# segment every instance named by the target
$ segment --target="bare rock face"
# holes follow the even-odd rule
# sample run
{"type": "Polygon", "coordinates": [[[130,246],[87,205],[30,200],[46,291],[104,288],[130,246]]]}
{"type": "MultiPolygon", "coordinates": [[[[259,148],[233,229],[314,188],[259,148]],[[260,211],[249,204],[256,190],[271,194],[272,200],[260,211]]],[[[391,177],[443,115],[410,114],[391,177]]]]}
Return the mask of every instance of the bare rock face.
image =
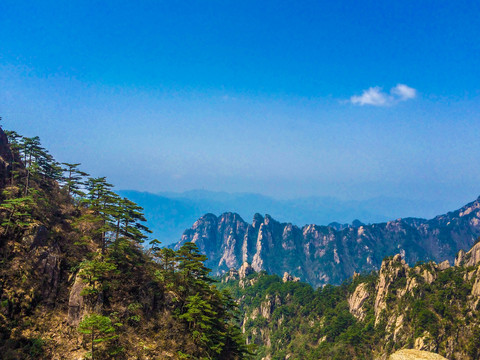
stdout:
{"type": "Polygon", "coordinates": [[[37,293],[47,305],[51,305],[55,304],[60,284],[62,259],[62,254],[60,248],[56,243],[50,244],[48,242],[48,232],[45,227],[39,226],[34,233],[33,239],[30,244],[30,250],[29,254],[33,262],[34,273],[37,279],[37,293]]]}
{"type": "Polygon", "coordinates": [[[409,269],[405,262],[399,254],[396,254],[393,258],[384,260],[379,273],[379,277],[376,288],[377,293],[374,307],[376,319],[375,323],[378,323],[380,314],[382,310],[386,309],[386,299],[390,285],[398,278],[401,276],[406,277],[407,270],[409,269]]]}
{"type": "Polygon", "coordinates": [[[480,297],[480,274],[477,273],[476,275],[476,279],[473,285],[472,290],[472,295],[479,297],[480,297]]]}
{"type": "Polygon", "coordinates": [[[454,265],[457,266],[462,266],[465,260],[465,252],[462,248],[457,254],[456,258],[455,259],[454,265]]]}
{"type": "Polygon", "coordinates": [[[262,252],[264,252],[266,247],[265,241],[269,234],[265,234],[264,225],[265,224],[261,224],[258,235],[256,245],[256,252],[253,257],[252,266],[254,270],[258,272],[259,271],[263,270],[263,265],[262,252]]]}
{"type": "Polygon", "coordinates": [[[441,271],[445,270],[449,268],[450,268],[450,262],[447,260],[444,261],[438,264],[438,269],[441,271]]]}
{"type": "Polygon", "coordinates": [[[235,269],[230,269],[230,270],[225,278],[222,279],[222,282],[226,282],[238,280],[239,278],[239,274],[237,270],[235,269]]]}
{"type": "Polygon", "coordinates": [[[415,339],[415,343],[414,345],[415,349],[420,350],[428,351],[432,351],[434,350],[436,346],[435,345],[434,340],[431,335],[427,332],[425,332],[424,335],[415,339]]]}
{"type": "Polygon", "coordinates": [[[478,299],[480,296],[480,267],[476,267],[478,268],[474,271],[473,272],[473,277],[475,280],[472,289],[472,295],[477,297],[478,299]]]}
{"type": "Polygon", "coordinates": [[[358,285],[353,294],[348,298],[349,310],[351,314],[361,321],[365,318],[367,312],[363,308],[364,303],[368,299],[370,295],[367,290],[365,283],[360,283],[362,284],[358,285]]]}
{"type": "Polygon", "coordinates": [[[239,278],[243,280],[244,279],[249,275],[255,272],[255,271],[251,265],[246,262],[244,262],[238,271],[239,278]]]}
{"type": "Polygon", "coordinates": [[[281,300],[279,296],[277,294],[275,297],[271,295],[267,295],[264,302],[263,301],[260,307],[260,313],[264,318],[269,319],[270,319],[276,307],[281,305],[281,300]]]}
{"type": "Polygon", "coordinates": [[[412,349],[402,349],[389,356],[388,360],[447,360],[442,356],[431,352],[412,349]]]}
{"type": "Polygon", "coordinates": [[[37,269],[43,276],[43,282],[41,290],[42,294],[42,297],[47,303],[52,305],[55,304],[56,296],[58,292],[60,276],[61,266],[61,257],[59,249],[54,247],[42,253],[40,257],[37,269]]]}
{"type": "Polygon", "coordinates": [[[480,242],[478,242],[467,252],[466,253],[462,250],[460,250],[455,261],[455,266],[466,266],[464,267],[476,266],[480,261],[480,242]]]}
{"type": "Polygon", "coordinates": [[[284,283],[289,281],[296,282],[300,281],[300,279],[299,277],[295,277],[286,272],[285,272],[283,276],[283,279],[282,279],[284,283]]]}
{"type": "Polygon", "coordinates": [[[84,300],[81,294],[85,286],[80,276],[77,274],[69,296],[68,311],[68,317],[67,322],[72,326],[77,326],[82,318],[84,310],[84,300]]]}

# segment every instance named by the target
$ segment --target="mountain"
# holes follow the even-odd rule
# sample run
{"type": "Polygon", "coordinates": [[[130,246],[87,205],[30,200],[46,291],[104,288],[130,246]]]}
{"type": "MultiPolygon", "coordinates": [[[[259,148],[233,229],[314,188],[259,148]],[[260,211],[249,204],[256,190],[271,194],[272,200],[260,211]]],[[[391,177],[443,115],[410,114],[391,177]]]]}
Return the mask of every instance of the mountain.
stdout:
{"type": "Polygon", "coordinates": [[[480,235],[480,198],[460,209],[428,220],[417,218],[408,218],[368,225],[357,223],[346,227],[335,224],[331,226],[308,225],[300,227],[287,223],[280,223],[268,215],[255,214],[252,223],[248,224],[236,213],[225,213],[218,217],[212,214],[207,214],[198,219],[191,228],[185,231],[175,248],[187,242],[194,242],[208,258],[207,265],[212,269],[214,274],[220,275],[232,268],[238,269],[244,262],[249,262],[256,271],[265,270],[270,273],[281,275],[288,272],[313,285],[338,284],[355,273],[379,269],[383,258],[400,252],[410,265],[418,261],[440,261],[446,259],[452,262],[458,250],[469,248],[480,235]]]}
{"type": "Polygon", "coordinates": [[[234,212],[239,214],[244,218],[250,218],[256,213],[267,213],[279,221],[301,225],[314,223],[324,225],[334,222],[343,224],[350,223],[356,218],[366,223],[380,222],[405,216],[432,217],[445,210],[456,207],[462,203],[452,203],[445,200],[430,201],[387,197],[379,197],[361,201],[355,200],[342,200],[331,197],[307,197],[281,200],[258,194],[217,192],[201,190],[194,190],[181,193],[167,192],[156,194],[131,190],[119,190],[119,194],[132,200],[144,208],[149,226],[153,232],[153,236],[157,238],[167,245],[178,241],[185,229],[189,227],[200,217],[206,213],[221,214],[227,212],[234,212]]]}
{"type": "Polygon", "coordinates": [[[236,323],[236,306],[229,296],[218,291],[203,264],[204,259],[194,244],[188,244],[177,251],[162,249],[155,242],[147,251],[141,244],[147,233],[141,208],[134,203],[115,194],[104,177],[84,179],[85,174],[77,169],[79,164],[63,164],[68,168],[63,170],[36,137],[32,138],[23,137],[14,132],[4,133],[0,127],[0,358],[5,360],[70,359],[169,359],[173,360],[190,359],[238,360],[248,358],[249,350],[236,323]]]}
{"type": "Polygon", "coordinates": [[[363,275],[357,274],[339,286],[328,285],[322,288],[315,289],[286,273],[283,278],[263,272],[257,273],[248,265],[243,266],[240,271],[232,270],[223,277],[220,287],[229,291],[239,300],[240,311],[243,316],[240,323],[249,343],[258,345],[256,359],[353,359],[397,360],[404,359],[455,359],[472,360],[480,358],[480,255],[480,243],[477,243],[469,252],[459,251],[453,267],[446,261],[440,263],[428,262],[411,267],[398,254],[383,261],[379,271],[363,275]]]}

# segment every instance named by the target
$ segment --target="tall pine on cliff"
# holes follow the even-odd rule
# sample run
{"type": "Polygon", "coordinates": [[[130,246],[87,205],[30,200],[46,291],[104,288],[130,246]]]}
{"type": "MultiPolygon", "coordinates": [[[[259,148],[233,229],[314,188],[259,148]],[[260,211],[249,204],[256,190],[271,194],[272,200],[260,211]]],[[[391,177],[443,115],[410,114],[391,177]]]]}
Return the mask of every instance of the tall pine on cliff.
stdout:
{"type": "Polygon", "coordinates": [[[244,359],[249,353],[236,322],[235,304],[227,294],[218,291],[212,279],[208,277],[209,270],[203,265],[205,259],[193,243],[187,243],[177,251],[159,248],[158,240],[153,240],[151,250],[145,251],[141,244],[148,238],[149,230],[146,226],[142,208],[133,202],[116,194],[106,178],[89,178],[77,162],[60,164],[42,146],[39,137],[24,137],[13,131],[0,131],[0,350],[3,359],[46,359],[57,358],[128,359],[244,359]]]}

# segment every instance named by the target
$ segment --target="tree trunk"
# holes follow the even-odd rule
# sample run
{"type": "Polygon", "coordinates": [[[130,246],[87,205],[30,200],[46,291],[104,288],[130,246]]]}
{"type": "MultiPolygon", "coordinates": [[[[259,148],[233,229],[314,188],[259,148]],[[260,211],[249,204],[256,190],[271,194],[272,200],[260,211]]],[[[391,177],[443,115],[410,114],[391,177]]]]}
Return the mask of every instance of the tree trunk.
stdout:
{"type": "Polygon", "coordinates": [[[92,356],[92,360],[94,360],[94,329],[92,328],[91,344],[91,350],[92,356]]]}

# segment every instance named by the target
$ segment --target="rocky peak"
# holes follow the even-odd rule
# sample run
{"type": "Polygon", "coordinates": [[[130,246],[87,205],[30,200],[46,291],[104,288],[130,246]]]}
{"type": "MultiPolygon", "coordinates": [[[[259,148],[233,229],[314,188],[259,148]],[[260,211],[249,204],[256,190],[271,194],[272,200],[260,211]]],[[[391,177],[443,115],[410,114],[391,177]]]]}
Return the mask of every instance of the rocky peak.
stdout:
{"type": "Polygon", "coordinates": [[[450,262],[447,260],[444,261],[438,264],[438,268],[440,271],[448,269],[450,266],[450,262]]]}
{"type": "Polygon", "coordinates": [[[267,225],[273,220],[271,216],[268,214],[266,214],[264,218],[264,224],[267,225]]]}
{"type": "Polygon", "coordinates": [[[289,281],[296,282],[300,281],[300,279],[301,278],[290,275],[288,272],[285,272],[283,276],[283,281],[284,283],[289,281]]]}
{"type": "Polygon", "coordinates": [[[219,221],[218,220],[217,216],[211,213],[207,213],[200,218],[193,224],[192,229],[197,229],[201,227],[205,224],[215,224],[219,221]]]}
{"type": "Polygon", "coordinates": [[[330,227],[338,231],[340,231],[348,227],[348,224],[341,224],[337,222],[332,222],[328,224],[328,227],[330,227]]]}
{"type": "Polygon", "coordinates": [[[245,278],[249,275],[255,272],[251,265],[249,263],[245,262],[244,262],[240,268],[239,267],[238,274],[240,279],[244,279],[245,278]]]}
{"type": "Polygon", "coordinates": [[[364,223],[357,219],[356,219],[352,221],[352,227],[358,228],[359,227],[365,225],[364,223]]]}
{"type": "Polygon", "coordinates": [[[454,265],[457,266],[462,266],[464,262],[465,256],[465,252],[462,248],[457,254],[457,255],[455,259],[454,265]]]}
{"type": "Polygon", "coordinates": [[[480,261],[480,242],[479,240],[467,253],[463,250],[459,251],[455,260],[455,266],[463,266],[468,267],[477,265],[480,261]]]}
{"type": "Polygon", "coordinates": [[[378,324],[380,312],[386,308],[386,299],[390,285],[396,280],[400,277],[406,277],[407,272],[409,268],[408,266],[402,258],[400,254],[396,254],[393,258],[389,258],[385,259],[382,263],[376,288],[377,294],[374,307],[376,318],[376,322],[378,324]]]}
{"type": "Polygon", "coordinates": [[[245,224],[244,220],[243,220],[239,214],[230,212],[226,212],[228,213],[224,213],[218,217],[218,222],[219,226],[225,225],[227,226],[234,227],[239,225],[237,224],[245,224]]]}
{"type": "Polygon", "coordinates": [[[254,229],[258,229],[261,223],[262,224],[264,222],[264,218],[258,213],[255,213],[253,218],[252,225],[254,229]]]}
{"type": "Polygon", "coordinates": [[[480,209],[480,196],[478,199],[473,202],[470,203],[461,208],[458,212],[458,216],[461,217],[468,215],[472,213],[476,210],[480,209]]]}

